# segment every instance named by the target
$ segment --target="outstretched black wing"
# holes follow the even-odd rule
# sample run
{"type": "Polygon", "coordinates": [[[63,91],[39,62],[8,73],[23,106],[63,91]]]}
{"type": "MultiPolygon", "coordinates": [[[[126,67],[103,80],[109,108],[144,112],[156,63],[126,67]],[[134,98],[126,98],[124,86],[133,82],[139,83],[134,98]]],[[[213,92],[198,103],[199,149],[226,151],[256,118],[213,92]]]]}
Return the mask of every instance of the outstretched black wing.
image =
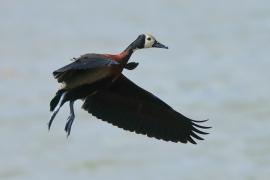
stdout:
{"type": "Polygon", "coordinates": [[[122,75],[113,83],[113,85],[109,88],[86,98],[82,108],[86,110],[101,120],[106,121],[121,128],[151,137],[168,141],[187,143],[188,141],[196,145],[196,142],[191,138],[195,138],[199,140],[204,140],[196,134],[209,134],[198,129],[205,129],[210,128],[196,124],[205,121],[196,121],[188,118],[177,112],[157,97],[141,88],[122,75]]]}
{"type": "Polygon", "coordinates": [[[113,65],[118,65],[119,63],[106,57],[99,54],[86,54],[76,59],[75,57],[74,59],[75,61],[53,72],[54,77],[59,81],[57,82],[62,82],[64,81],[73,75],[74,72],[89,70],[103,67],[107,67],[113,65]]]}

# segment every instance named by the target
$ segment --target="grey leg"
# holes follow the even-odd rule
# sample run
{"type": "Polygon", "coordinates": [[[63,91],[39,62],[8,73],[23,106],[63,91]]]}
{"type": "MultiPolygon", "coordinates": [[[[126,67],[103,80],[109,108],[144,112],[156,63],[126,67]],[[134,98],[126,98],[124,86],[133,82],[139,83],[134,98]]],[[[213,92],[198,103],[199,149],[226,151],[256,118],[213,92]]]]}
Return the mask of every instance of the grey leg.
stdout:
{"type": "Polygon", "coordinates": [[[74,101],[70,101],[70,116],[68,118],[67,122],[65,126],[65,130],[67,133],[67,138],[70,134],[72,125],[75,118],[74,109],[74,101]]]}
{"type": "Polygon", "coordinates": [[[49,121],[48,125],[48,129],[50,130],[52,123],[56,115],[60,109],[63,104],[62,103],[64,99],[67,92],[66,92],[64,93],[63,93],[61,97],[57,106],[53,112],[53,113],[49,121]]]}

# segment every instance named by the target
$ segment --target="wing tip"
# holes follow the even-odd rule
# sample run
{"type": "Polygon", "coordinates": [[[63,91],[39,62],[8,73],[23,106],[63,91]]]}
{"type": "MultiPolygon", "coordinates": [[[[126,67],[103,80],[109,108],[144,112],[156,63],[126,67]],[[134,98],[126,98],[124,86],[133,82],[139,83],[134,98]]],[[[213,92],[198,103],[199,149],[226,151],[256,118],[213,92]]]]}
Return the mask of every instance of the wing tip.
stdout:
{"type": "MultiPolygon", "coordinates": [[[[210,129],[213,127],[209,126],[204,126],[197,124],[199,123],[203,123],[208,121],[210,119],[205,119],[207,120],[191,120],[192,129],[191,130],[190,136],[198,140],[203,140],[205,139],[198,135],[198,134],[202,135],[206,135],[210,133],[206,132],[205,132],[200,129],[210,129]]],[[[197,144],[192,141],[193,140],[191,137],[191,141],[188,141],[192,143],[193,144],[197,144]]],[[[188,139],[189,140],[190,140],[189,136],[188,139]]]]}

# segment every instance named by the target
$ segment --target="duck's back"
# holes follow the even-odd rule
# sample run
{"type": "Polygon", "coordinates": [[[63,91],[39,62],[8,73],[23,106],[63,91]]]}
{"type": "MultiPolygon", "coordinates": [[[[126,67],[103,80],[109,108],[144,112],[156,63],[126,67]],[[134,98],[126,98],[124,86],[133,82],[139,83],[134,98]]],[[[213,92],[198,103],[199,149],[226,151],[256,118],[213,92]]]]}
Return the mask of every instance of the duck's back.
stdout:
{"type": "Polygon", "coordinates": [[[86,54],[78,58],[73,62],[53,72],[54,77],[58,80],[57,81],[63,84],[62,87],[64,89],[71,89],[82,85],[89,84],[93,83],[99,80],[107,77],[111,75],[112,75],[115,70],[120,68],[119,63],[101,54],[86,54]]]}

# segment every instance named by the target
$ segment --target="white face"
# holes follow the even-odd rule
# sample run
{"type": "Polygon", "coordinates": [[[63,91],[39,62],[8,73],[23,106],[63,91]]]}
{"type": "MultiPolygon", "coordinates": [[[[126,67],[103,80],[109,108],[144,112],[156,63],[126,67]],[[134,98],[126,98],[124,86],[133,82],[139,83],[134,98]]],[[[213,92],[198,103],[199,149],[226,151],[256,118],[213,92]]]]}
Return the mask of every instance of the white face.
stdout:
{"type": "Polygon", "coordinates": [[[144,48],[151,48],[155,42],[156,41],[154,37],[150,34],[145,34],[145,41],[144,48]]]}

